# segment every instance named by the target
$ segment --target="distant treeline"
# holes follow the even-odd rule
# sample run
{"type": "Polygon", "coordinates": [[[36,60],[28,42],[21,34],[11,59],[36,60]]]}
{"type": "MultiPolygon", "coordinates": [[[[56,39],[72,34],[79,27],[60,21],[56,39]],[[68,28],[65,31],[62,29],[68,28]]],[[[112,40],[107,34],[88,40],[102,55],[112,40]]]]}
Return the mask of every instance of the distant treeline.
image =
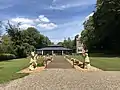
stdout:
{"type": "Polygon", "coordinates": [[[76,39],[72,40],[69,38],[67,39],[66,39],[62,42],[58,42],[58,45],[61,45],[66,48],[72,49],[73,53],[77,52],[76,51],[76,40],[74,40],[76,39]]]}

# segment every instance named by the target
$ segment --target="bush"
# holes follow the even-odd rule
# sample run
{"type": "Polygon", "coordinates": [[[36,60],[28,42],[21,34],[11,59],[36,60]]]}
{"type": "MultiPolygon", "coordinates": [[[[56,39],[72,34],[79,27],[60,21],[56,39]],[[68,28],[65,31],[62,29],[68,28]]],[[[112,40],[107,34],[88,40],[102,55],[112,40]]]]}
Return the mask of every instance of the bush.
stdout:
{"type": "Polygon", "coordinates": [[[44,66],[44,63],[38,63],[37,66],[38,67],[44,66]]]}
{"type": "Polygon", "coordinates": [[[37,66],[39,67],[44,66],[44,58],[39,56],[37,62],[37,66]]]}
{"type": "Polygon", "coordinates": [[[17,57],[13,54],[0,54],[0,61],[6,60],[15,59],[17,57]]]}

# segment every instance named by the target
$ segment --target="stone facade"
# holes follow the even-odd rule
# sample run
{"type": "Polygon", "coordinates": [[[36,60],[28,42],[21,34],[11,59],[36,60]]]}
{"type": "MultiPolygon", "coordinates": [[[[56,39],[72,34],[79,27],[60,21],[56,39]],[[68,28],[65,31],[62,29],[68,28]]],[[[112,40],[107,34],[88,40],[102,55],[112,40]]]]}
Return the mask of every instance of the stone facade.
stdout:
{"type": "Polygon", "coordinates": [[[80,35],[78,35],[75,37],[76,39],[75,38],[76,42],[76,52],[77,54],[82,53],[83,45],[80,40],[80,35]]]}

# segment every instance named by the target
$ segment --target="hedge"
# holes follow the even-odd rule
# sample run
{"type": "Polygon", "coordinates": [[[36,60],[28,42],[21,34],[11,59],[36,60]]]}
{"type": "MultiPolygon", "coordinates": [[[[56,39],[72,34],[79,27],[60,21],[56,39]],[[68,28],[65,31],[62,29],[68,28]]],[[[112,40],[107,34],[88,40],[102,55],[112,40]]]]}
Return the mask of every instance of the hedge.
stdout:
{"type": "Polygon", "coordinates": [[[0,61],[8,60],[13,59],[15,59],[17,57],[13,54],[0,54],[0,61]]]}

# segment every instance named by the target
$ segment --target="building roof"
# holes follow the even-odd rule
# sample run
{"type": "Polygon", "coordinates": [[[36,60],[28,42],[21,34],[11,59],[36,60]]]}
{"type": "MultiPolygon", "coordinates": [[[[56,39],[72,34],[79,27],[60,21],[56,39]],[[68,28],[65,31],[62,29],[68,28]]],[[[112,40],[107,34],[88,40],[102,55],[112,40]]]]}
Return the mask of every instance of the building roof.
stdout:
{"type": "Polygon", "coordinates": [[[48,50],[60,50],[68,51],[72,50],[67,48],[61,47],[44,47],[46,48],[37,49],[37,51],[48,50]]]}

